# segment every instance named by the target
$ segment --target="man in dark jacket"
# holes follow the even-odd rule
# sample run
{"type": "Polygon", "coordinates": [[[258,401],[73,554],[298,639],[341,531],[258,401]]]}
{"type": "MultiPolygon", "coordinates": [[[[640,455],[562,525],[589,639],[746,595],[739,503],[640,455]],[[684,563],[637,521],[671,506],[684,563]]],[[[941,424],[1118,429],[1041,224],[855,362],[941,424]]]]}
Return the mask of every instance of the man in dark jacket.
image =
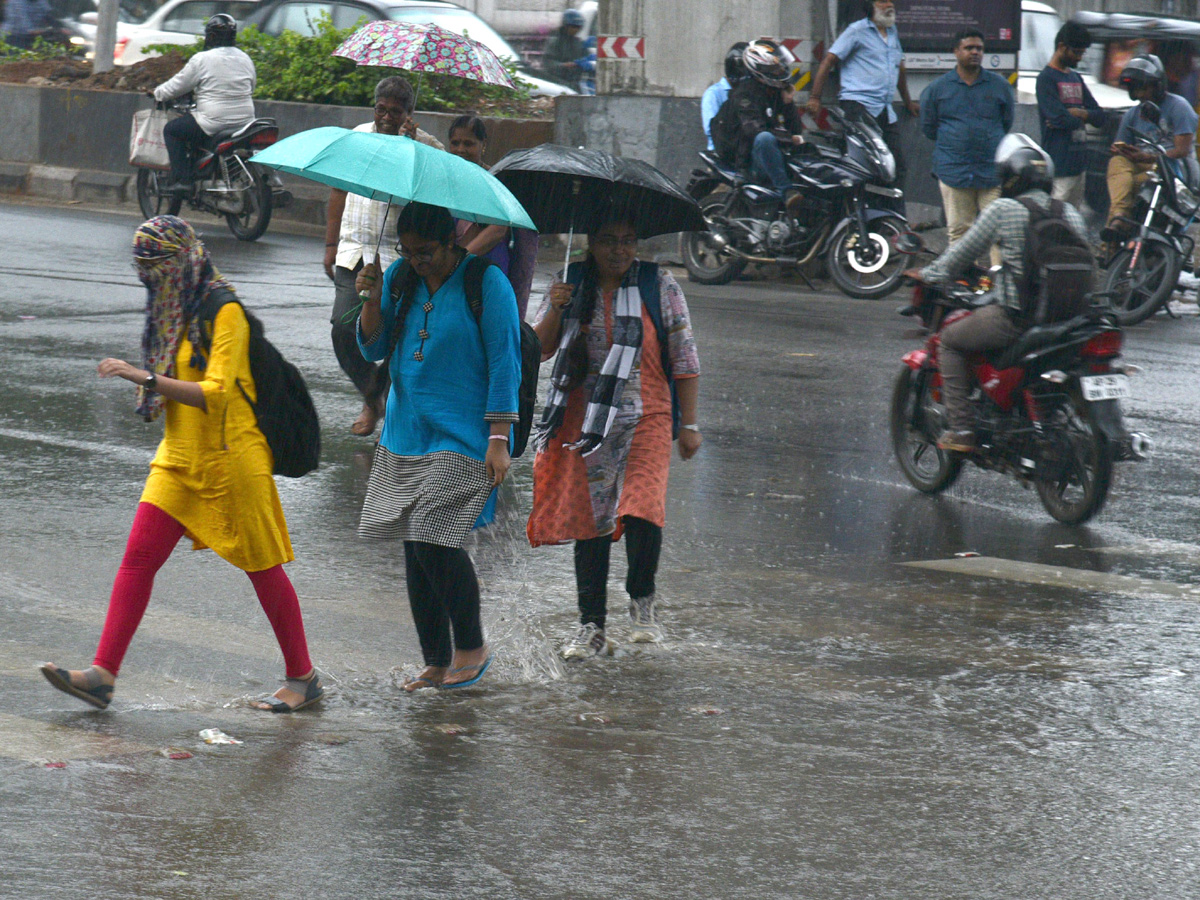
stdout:
{"type": "Polygon", "coordinates": [[[576,90],[580,88],[580,80],[584,70],[579,62],[589,54],[583,40],[578,36],[585,22],[583,14],[576,9],[568,9],[563,14],[561,27],[555,31],[544,47],[541,63],[543,72],[548,79],[576,90]]]}

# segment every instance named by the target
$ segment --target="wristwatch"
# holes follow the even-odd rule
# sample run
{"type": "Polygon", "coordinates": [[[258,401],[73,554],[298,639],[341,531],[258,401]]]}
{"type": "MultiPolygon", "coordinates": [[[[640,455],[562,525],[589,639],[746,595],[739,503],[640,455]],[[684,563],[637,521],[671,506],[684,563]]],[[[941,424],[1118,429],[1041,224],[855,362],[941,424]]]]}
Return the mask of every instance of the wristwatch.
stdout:
{"type": "Polygon", "coordinates": [[[682,424],[680,427],[683,429],[695,432],[699,434],[701,430],[699,424],[682,424]]]}
{"type": "Polygon", "coordinates": [[[143,387],[148,391],[152,391],[156,390],[157,376],[155,372],[151,371],[143,381],[143,387]]]}

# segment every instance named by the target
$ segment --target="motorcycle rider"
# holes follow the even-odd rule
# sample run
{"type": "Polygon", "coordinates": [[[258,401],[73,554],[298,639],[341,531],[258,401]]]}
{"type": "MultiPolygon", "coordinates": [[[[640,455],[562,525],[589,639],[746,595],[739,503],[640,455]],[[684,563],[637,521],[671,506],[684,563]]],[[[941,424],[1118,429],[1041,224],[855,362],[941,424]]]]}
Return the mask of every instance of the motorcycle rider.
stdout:
{"type": "Polygon", "coordinates": [[[195,109],[168,122],[164,128],[164,138],[170,161],[170,183],[164,191],[180,196],[186,195],[191,188],[193,152],[212,134],[240,126],[254,118],[255,112],[252,96],[256,83],[256,69],[249,56],[236,47],[237,22],[229,14],[220,13],[206,20],[204,50],[194,55],[179,73],[153,91],[154,100],[161,102],[175,99],[190,92],[194,95],[195,109]]]}
{"type": "Polygon", "coordinates": [[[733,87],[747,75],[742,56],[748,44],[745,40],[732,44],[724,58],[724,77],[707,88],[701,97],[701,108],[702,126],[708,142],[708,150],[715,150],[711,132],[711,122],[724,103],[733,87]]]}
{"type": "MultiPolygon", "coordinates": [[[[926,268],[904,273],[915,280],[933,284],[951,282],[994,244],[1000,247],[1003,268],[997,280],[997,302],[976,310],[942,330],[938,361],[949,428],[938,438],[939,449],[967,454],[975,450],[975,436],[969,399],[970,381],[969,355],[1006,348],[1018,339],[1027,326],[1022,320],[1022,300],[1017,287],[1024,275],[1025,236],[1031,213],[1018,199],[1027,198],[1049,211],[1055,166],[1048,154],[1025,134],[1009,134],[999,143],[995,159],[1002,197],[983,210],[965,235],[926,268]]],[[[1065,203],[1063,217],[1081,237],[1087,234],[1083,218],[1073,206],[1065,203]]]]}
{"type": "Polygon", "coordinates": [[[1197,164],[1193,148],[1199,118],[1186,99],[1166,91],[1166,73],[1162,63],[1156,55],[1144,54],[1132,58],[1122,71],[1119,82],[1138,105],[1128,110],[1122,119],[1113,145],[1107,173],[1110,207],[1107,227],[1101,235],[1108,241],[1118,240],[1123,230],[1115,220],[1128,214],[1132,208],[1137,189],[1156,164],[1156,155],[1133,146],[1128,142],[1137,136],[1156,142],[1170,135],[1174,144],[1165,154],[1173,163],[1176,175],[1192,186],[1196,184],[1197,164]],[[1142,115],[1147,101],[1158,105],[1160,115],[1154,120],[1142,115]]]}
{"type": "Polygon", "coordinates": [[[759,39],[748,44],[741,57],[748,75],[732,88],[729,96],[711,123],[712,137],[716,150],[725,162],[748,174],[753,182],[769,184],[786,197],[789,212],[793,212],[802,197],[797,191],[788,196],[792,185],[775,129],[786,134],[793,145],[803,144],[801,112],[794,102],[790,78],[795,59],[788,50],[773,40],[759,39]]]}
{"type": "Polygon", "coordinates": [[[560,28],[555,31],[544,47],[541,62],[543,73],[547,79],[568,87],[578,90],[583,71],[579,61],[588,55],[584,40],[578,36],[585,24],[585,16],[577,9],[568,9],[563,12],[560,28]]]}

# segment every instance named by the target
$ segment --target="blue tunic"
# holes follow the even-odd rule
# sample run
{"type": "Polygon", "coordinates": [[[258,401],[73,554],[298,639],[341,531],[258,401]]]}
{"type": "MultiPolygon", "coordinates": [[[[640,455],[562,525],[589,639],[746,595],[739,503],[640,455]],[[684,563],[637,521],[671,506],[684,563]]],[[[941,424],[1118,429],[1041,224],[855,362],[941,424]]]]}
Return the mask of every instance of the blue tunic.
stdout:
{"type": "MultiPolygon", "coordinates": [[[[491,421],[515,421],[520,380],[520,333],[515,296],[506,276],[493,265],[483,276],[483,319],[477,323],[464,294],[464,261],[431,298],[421,280],[403,326],[403,334],[388,366],[392,380],[380,443],[389,452],[401,457],[419,457],[446,451],[481,461],[485,460],[491,421]]],[[[395,314],[390,285],[400,266],[399,259],[384,273],[382,310],[383,326],[374,340],[368,341],[359,328],[358,338],[363,357],[374,362],[385,358],[395,314]]],[[[492,520],[494,493],[479,520],[484,524],[492,520]]]]}

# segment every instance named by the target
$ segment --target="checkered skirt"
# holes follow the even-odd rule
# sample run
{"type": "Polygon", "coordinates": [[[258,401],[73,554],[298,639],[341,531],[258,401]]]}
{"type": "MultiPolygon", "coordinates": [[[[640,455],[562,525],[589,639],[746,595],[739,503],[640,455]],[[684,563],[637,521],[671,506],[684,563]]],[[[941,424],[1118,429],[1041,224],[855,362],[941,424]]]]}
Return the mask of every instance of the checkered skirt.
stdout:
{"type": "Polygon", "coordinates": [[[451,451],[440,451],[420,456],[399,456],[378,445],[375,454],[358,532],[364,538],[420,541],[453,548],[460,548],[481,514],[493,488],[483,462],[451,451]]]}

